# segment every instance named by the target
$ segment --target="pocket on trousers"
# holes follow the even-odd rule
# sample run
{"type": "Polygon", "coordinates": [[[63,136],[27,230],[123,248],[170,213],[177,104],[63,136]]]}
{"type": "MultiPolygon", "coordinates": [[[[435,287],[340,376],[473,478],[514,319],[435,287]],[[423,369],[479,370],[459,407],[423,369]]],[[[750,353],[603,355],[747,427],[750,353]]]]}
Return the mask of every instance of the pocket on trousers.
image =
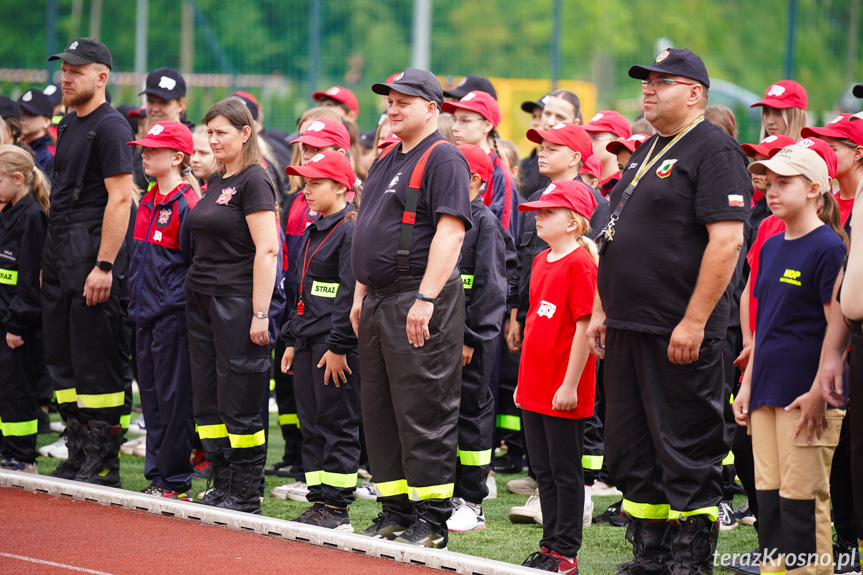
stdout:
{"type": "MultiPolygon", "coordinates": [[[[806,430],[805,426],[798,432],[798,436],[793,441],[794,447],[836,447],[838,444],[843,420],[846,411],[837,409],[828,409],[826,415],[828,423],[827,428],[822,430],[822,434],[820,439],[813,430],[811,445],[807,443],[806,430]]],[[[796,409],[791,415],[795,429],[800,419],[800,410],[796,409]]]]}
{"type": "Polygon", "coordinates": [[[270,357],[251,357],[231,358],[229,361],[230,370],[235,373],[246,374],[251,374],[264,373],[269,371],[271,367],[270,357]]]}

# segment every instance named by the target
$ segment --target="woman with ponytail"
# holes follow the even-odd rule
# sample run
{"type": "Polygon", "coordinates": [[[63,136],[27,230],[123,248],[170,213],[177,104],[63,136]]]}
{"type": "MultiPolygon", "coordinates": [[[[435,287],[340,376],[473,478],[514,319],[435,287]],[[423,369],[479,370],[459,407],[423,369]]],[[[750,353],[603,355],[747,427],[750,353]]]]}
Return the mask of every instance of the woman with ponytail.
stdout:
{"type": "Polygon", "coordinates": [[[155,124],[143,139],[128,143],[143,146],[142,163],[145,174],[157,181],[140,201],[135,223],[129,270],[129,315],[137,329],[136,347],[141,404],[147,427],[147,436],[144,475],[151,483],[143,492],[173,499],[190,500],[192,470],[189,459],[194,435],[190,365],[185,307],[185,277],[192,260],[192,238],[185,221],[200,197],[200,186],[190,166],[194,147],[192,135],[187,126],[175,121],[163,121],[155,124]]]}
{"type": "Polygon", "coordinates": [[[4,204],[0,213],[0,345],[0,416],[4,458],[0,467],[8,470],[37,473],[36,461],[38,377],[44,370],[44,353],[41,331],[41,299],[39,278],[42,252],[46,234],[49,187],[44,175],[35,166],[32,155],[16,146],[0,144],[0,203],[4,204]]]}

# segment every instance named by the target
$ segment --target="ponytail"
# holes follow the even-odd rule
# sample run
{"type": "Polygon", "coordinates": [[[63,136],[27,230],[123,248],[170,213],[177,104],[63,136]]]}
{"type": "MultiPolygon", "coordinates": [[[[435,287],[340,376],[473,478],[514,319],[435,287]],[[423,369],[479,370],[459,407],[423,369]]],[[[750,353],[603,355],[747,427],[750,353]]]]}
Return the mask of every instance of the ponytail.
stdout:
{"type": "Polygon", "coordinates": [[[17,173],[21,173],[25,185],[43,209],[47,212],[49,208],[50,185],[46,177],[35,165],[32,155],[18,146],[10,144],[0,145],[0,170],[5,176],[10,177],[17,173]]]}
{"type": "Polygon", "coordinates": [[[840,237],[847,247],[849,247],[850,241],[842,225],[839,205],[835,197],[832,193],[829,192],[821,195],[821,203],[818,211],[818,215],[822,222],[830,226],[836,234],[840,237]]]}
{"type": "Polygon", "coordinates": [[[48,213],[50,204],[50,185],[47,178],[41,170],[35,169],[33,172],[33,180],[31,186],[31,192],[36,200],[47,214],[48,213]]]}
{"type": "Polygon", "coordinates": [[[571,209],[565,208],[567,214],[577,225],[576,233],[577,235],[577,243],[587,251],[595,263],[598,263],[599,254],[597,246],[593,240],[588,237],[590,231],[590,224],[589,219],[571,209]]]}

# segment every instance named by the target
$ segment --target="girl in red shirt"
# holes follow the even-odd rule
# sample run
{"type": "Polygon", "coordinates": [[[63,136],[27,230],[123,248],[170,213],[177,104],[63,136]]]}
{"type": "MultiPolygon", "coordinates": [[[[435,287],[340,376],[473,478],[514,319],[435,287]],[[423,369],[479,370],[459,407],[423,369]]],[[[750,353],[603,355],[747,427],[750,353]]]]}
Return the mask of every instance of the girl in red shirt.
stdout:
{"type": "Polygon", "coordinates": [[[582,462],[585,420],[593,414],[595,386],[595,358],[589,354],[586,333],[590,318],[597,277],[597,247],[585,235],[589,230],[589,219],[597,203],[589,188],[581,182],[559,180],[551,183],[539,200],[519,205],[520,211],[537,211],[537,234],[551,246],[534,259],[530,285],[530,308],[527,316],[518,383],[514,397],[516,405],[521,408],[528,451],[538,484],[543,520],[543,534],[540,551],[529,556],[523,565],[543,570],[565,573],[577,573],[577,555],[582,539],[582,513],[585,493],[582,462]]]}

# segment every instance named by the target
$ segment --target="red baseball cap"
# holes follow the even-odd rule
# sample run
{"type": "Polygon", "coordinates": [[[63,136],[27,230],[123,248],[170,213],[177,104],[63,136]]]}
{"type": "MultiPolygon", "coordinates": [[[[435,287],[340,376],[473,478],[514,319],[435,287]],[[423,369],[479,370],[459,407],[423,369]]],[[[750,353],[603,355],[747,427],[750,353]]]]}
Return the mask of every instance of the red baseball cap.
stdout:
{"type": "Polygon", "coordinates": [[[591,139],[584,127],[580,125],[569,123],[559,123],[548,130],[541,130],[529,129],[526,134],[527,139],[540,145],[544,139],[553,143],[566,146],[575,151],[580,153],[583,162],[593,155],[593,149],[591,139]]]}
{"type": "Polygon", "coordinates": [[[588,174],[593,176],[597,178],[601,178],[602,172],[602,165],[600,160],[598,156],[592,155],[583,162],[583,165],[579,173],[582,174],[588,174]]]}
{"type": "Polygon", "coordinates": [[[779,109],[798,108],[805,110],[807,106],[807,94],[803,86],[796,82],[791,80],[782,80],[773,84],[766,89],[764,99],[754,103],[749,107],[766,106],[779,109]]]}
{"type": "Polygon", "coordinates": [[[589,132],[609,132],[614,134],[620,138],[629,138],[632,134],[630,123],[619,113],[612,110],[597,112],[583,128],[589,132]]]}
{"type": "Polygon", "coordinates": [[[288,166],[285,170],[286,174],[312,178],[322,178],[329,179],[346,186],[350,192],[356,181],[356,176],[349,160],[342,154],[336,151],[328,150],[319,153],[312,157],[306,165],[300,166],[288,166]]]}
{"type": "Polygon", "coordinates": [[[589,219],[597,205],[597,202],[588,186],[581,182],[574,180],[557,180],[548,185],[539,200],[518,205],[518,211],[537,211],[543,208],[561,207],[570,209],[589,219]]]}
{"type": "Polygon", "coordinates": [[[393,144],[397,143],[401,141],[401,139],[393,133],[391,131],[384,140],[378,145],[378,149],[383,149],[393,144]]]}
{"type": "Polygon", "coordinates": [[[324,91],[317,91],[312,94],[312,99],[318,102],[324,97],[329,97],[345,105],[354,112],[358,112],[359,108],[358,101],[355,95],[350,89],[339,86],[334,86],[324,91]]]}
{"type": "Polygon", "coordinates": [[[796,143],[795,139],[782,135],[772,135],[766,137],[757,144],[750,144],[746,143],[741,146],[748,157],[754,157],[757,153],[769,157],[774,151],[796,143]]]}
{"type": "Polygon", "coordinates": [[[290,142],[291,145],[298,143],[304,143],[317,148],[331,146],[335,145],[346,150],[350,150],[350,136],[346,127],[339,121],[328,118],[318,118],[311,123],[300,137],[290,142]]]}
{"type": "Polygon", "coordinates": [[[145,138],[128,142],[127,145],[138,145],[149,148],[165,148],[177,150],[190,155],[194,152],[194,145],[191,132],[187,126],[177,121],[160,121],[150,128],[145,138]]]}
{"type": "MultiPolygon", "coordinates": [[[[795,146],[809,148],[816,152],[825,162],[827,166],[828,175],[831,181],[835,177],[838,166],[838,159],[832,148],[822,140],[815,138],[805,138],[793,144],[795,146]]],[[[771,158],[776,155],[781,148],[777,148],[770,151],[769,156],[771,158]]]]}
{"type": "Polygon", "coordinates": [[[483,182],[488,182],[492,175],[494,167],[490,157],[480,146],[466,144],[464,145],[459,145],[458,148],[464,155],[469,165],[470,173],[479,175],[483,182]]]}
{"type": "Polygon", "coordinates": [[[617,140],[609,142],[606,146],[607,151],[613,154],[619,153],[621,149],[625,148],[631,152],[633,152],[645,141],[651,136],[643,133],[638,133],[630,136],[623,141],[617,140]]]}
{"type": "Polygon", "coordinates": [[[501,120],[501,113],[497,101],[490,94],[478,90],[474,90],[466,94],[462,99],[457,102],[444,102],[441,108],[443,112],[450,113],[454,113],[456,109],[464,109],[478,113],[491,123],[496,128],[501,120]]]}
{"type": "Polygon", "coordinates": [[[847,139],[851,140],[858,145],[863,145],[863,125],[859,122],[852,121],[852,114],[843,113],[832,120],[822,128],[813,128],[809,127],[803,128],[801,134],[804,138],[819,137],[823,136],[841,139],[847,139]]]}

